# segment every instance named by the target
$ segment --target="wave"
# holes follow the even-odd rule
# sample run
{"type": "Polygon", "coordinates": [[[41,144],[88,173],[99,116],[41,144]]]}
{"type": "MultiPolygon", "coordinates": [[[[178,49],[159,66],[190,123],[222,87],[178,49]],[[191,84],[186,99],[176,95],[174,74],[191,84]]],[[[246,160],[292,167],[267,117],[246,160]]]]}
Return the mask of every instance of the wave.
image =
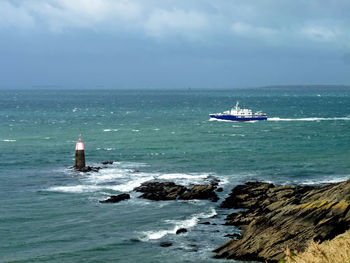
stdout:
{"type": "MultiPolygon", "coordinates": [[[[234,122],[245,123],[254,123],[258,122],[258,120],[244,121],[229,120],[219,119],[214,118],[210,118],[209,121],[225,122],[236,123],[234,122]]],[[[236,126],[239,127],[241,126],[236,126]]]]}
{"type": "Polygon", "coordinates": [[[220,119],[212,118],[210,118],[209,121],[213,121],[224,122],[232,122],[234,121],[220,119]]]}
{"type": "Polygon", "coordinates": [[[4,139],[1,141],[6,142],[16,142],[16,140],[14,139],[4,139]]]}
{"type": "Polygon", "coordinates": [[[217,215],[216,209],[212,208],[211,209],[208,213],[193,214],[190,218],[183,220],[165,220],[165,223],[174,225],[172,228],[163,230],[153,231],[148,231],[142,232],[142,236],[138,239],[141,241],[145,242],[147,241],[159,239],[169,234],[176,234],[176,231],[182,228],[188,229],[193,227],[197,225],[200,220],[201,219],[210,218],[216,215],[217,215]]]}
{"type": "Polygon", "coordinates": [[[175,174],[166,174],[156,177],[159,179],[204,179],[208,178],[209,174],[203,174],[199,175],[193,174],[177,174],[173,173],[175,174]]]}
{"type": "Polygon", "coordinates": [[[229,136],[235,137],[236,136],[245,137],[245,135],[243,134],[232,134],[229,136]]]}
{"type": "Polygon", "coordinates": [[[147,176],[149,177],[144,177],[129,181],[123,184],[112,186],[108,187],[108,189],[116,191],[125,192],[129,192],[133,190],[134,188],[139,187],[142,183],[153,180],[155,178],[152,176],[147,176]]]}
{"type": "Polygon", "coordinates": [[[348,179],[349,179],[349,175],[345,176],[338,177],[327,179],[319,180],[313,179],[301,181],[300,184],[305,185],[311,185],[328,184],[337,183],[342,182],[348,179]]]}
{"type": "Polygon", "coordinates": [[[103,131],[105,132],[118,131],[118,129],[104,129],[103,131]]]}
{"type": "Polygon", "coordinates": [[[73,186],[61,186],[51,187],[46,190],[49,191],[56,192],[75,193],[81,193],[90,192],[94,192],[97,190],[101,189],[100,186],[92,185],[77,185],[73,186]]]}
{"type": "MultiPolygon", "coordinates": [[[[162,174],[155,172],[143,172],[138,170],[143,167],[147,167],[148,165],[144,163],[120,162],[116,162],[106,167],[95,173],[86,173],[78,177],[77,180],[76,185],[72,185],[71,181],[67,186],[54,186],[47,189],[48,191],[72,193],[97,192],[107,191],[124,192],[130,192],[135,188],[145,182],[154,180],[173,181],[178,184],[186,186],[194,184],[200,184],[207,183],[214,177],[210,174],[196,174],[176,173],[162,174]]],[[[68,173],[71,177],[72,171],[70,170],[65,170],[64,173],[68,173]]],[[[225,184],[223,180],[220,184],[225,184]]]]}
{"type": "Polygon", "coordinates": [[[170,173],[168,174],[164,174],[156,176],[155,179],[167,181],[172,181],[178,184],[185,186],[189,186],[194,184],[198,184],[209,183],[211,178],[212,179],[213,179],[213,175],[209,174],[198,174],[174,173],[170,173]]]}
{"type": "Polygon", "coordinates": [[[115,150],[115,148],[104,148],[104,150],[109,151],[115,150]]]}
{"type": "Polygon", "coordinates": [[[268,118],[268,121],[334,121],[338,120],[349,121],[350,119],[350,117],[341,117],[323,118],[312,117],[306,118],[284,118],[274,117],[272,118],[268,118]]]}

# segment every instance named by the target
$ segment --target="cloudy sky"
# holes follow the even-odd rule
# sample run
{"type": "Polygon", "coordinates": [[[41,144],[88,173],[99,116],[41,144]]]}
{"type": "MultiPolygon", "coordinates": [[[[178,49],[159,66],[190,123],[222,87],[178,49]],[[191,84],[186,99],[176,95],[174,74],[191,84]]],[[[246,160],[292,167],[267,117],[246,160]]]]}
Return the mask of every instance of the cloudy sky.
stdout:
{"type": "Polygon", "coordinates": [[[350,0],[127,0],[0,0],[0,88],[24,88],[42,86],[56,86],[70,88],[97,87],[114,88],[228,88],[276,85],[317,84],[350,84],[350,0]]]}

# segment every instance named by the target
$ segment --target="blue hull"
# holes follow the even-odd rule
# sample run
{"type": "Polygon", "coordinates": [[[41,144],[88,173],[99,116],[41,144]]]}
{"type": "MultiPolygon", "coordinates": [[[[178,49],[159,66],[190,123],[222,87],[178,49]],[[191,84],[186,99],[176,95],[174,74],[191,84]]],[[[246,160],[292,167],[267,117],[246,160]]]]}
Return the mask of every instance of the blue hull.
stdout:
{"type": "Polygon", "coordinates": [[[250,121],[263,120],[267,120],[267,116],[256,117],[248,118],[243,118],[235,116],[229,115],[219,115],[211,114],[210,117],[211,118],[222,120],[235,121],[250,121]]]}

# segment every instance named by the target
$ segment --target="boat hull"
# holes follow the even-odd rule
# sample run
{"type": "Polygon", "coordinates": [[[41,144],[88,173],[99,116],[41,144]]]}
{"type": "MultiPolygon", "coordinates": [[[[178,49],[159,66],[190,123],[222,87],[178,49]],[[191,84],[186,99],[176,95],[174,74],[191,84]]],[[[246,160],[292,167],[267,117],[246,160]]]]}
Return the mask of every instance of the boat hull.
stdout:
{"type": "Polygon", "coordinates": [[[245,121],[254,121],[267,120],[267,116],[248,117],[239,117],[231,115],[220,115],[210,114],[210,118],[221,120],[236,121],[240,121],[244,122],[245,121]]]}

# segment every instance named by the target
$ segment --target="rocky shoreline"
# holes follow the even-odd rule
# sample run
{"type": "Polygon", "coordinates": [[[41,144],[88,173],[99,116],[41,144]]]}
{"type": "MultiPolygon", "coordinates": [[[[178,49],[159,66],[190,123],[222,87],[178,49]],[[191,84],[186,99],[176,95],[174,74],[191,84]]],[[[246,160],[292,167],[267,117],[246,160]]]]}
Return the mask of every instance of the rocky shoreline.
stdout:
{"type": "MultiPolygon", "coordinates": [[[[229,195],[218,207],[225,209],[236,209],[225,218],[225,226],[241,229],[241,234],[236,233],[225,235],[231,239],[214,250],[216,258],[224,258],[245,261],[278,262],[284,258],[286,249],[301,252],[307,248],[311,241],[317,241],[322,242],[333,238],[349,229],[350,225],[350,180],[340,183],[316,186],[305,186],[301,185],[291,186],[276,186],[270,183],[262,182],[250,182],[234,187],[229,195]]],[[[223,190],[219,185],[219,180],[214,179],[207,184],[193,185],[189,188],[170,182],[149,181],[142,184],[133,190],[142,194],[137,197],[155,201],[170,200],[187,200],[200,199],[215,202],[219,200],[217,193],[223,190]]],[[[130,194],[120,194],[99,202],[102,203],[114,203],[129,199],[130,194]]],[[[110,164],[114,162],[109,161],[102,164],[110,164]]],[[[209,221],[201,224],[211,225],[209,221]]],[[[182,233],[186,233],[187,229],[182,229],[182,233]]],[[[160,245],[166,247],[171,244],[160,245]]]]}
{"type": "Polygon", "coordinates": [[[240,239],[234,238],[215,249],[216,258],[223,258],[247,261],[276,262],[285,258],[284,252],[288,248],[292,251],[304,251],[311,241],[321,241],[329,240],[349,229],[350,225],[350,180],[340,183],[316,187],[306,186],[276,186],[272,184],[260,182],[249,182],[243,185],[236,186],[228,197],[221,204],[221,208],[245,209],[245,210],[228,215],[226,219],[226,225],[235,226],[242,230],[242,235],[240,239]]]}

